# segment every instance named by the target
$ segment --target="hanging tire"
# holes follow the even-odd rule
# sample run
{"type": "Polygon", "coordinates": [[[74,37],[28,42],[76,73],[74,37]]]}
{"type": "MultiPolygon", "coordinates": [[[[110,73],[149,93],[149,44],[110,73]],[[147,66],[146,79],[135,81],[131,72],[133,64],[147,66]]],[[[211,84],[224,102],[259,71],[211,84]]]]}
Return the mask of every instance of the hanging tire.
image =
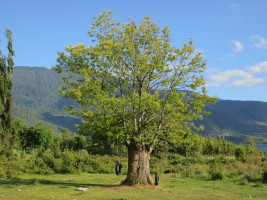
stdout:
{"type": "Polygon", "coordinates": [[[155,185],[159,185],[160,181],[159,173],[155,173],[155,185]]]}
{"type": "Polygon", "coordinates": [[[121,165],[118,161],[115,166],[115,171],[116,175],[120,175],[121,173],[121,165]]]}
{"type": "Polygon", "coordinates": [[[120,175],[122,171],[122,165],[123,164],[119,163],[119,172],[118,170],[119,174],[117,175],[120,175]]]}

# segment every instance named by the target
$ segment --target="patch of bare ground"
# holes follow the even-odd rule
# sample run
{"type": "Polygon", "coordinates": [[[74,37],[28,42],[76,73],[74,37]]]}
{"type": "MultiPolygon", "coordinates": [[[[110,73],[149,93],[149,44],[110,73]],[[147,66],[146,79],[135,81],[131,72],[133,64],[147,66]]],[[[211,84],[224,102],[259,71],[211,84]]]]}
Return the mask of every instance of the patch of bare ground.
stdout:
{"type": "Polygon", "coordinates": [[[119,185],[121,186],[116,186],[108,187],[107,190],[113,190],[111,191],[116,190],[136,190],[143,189],[147,190],[162,189],[163,187],[164,186],[148,185],[135,185],[131,186],[125,185],[119,185]]]}

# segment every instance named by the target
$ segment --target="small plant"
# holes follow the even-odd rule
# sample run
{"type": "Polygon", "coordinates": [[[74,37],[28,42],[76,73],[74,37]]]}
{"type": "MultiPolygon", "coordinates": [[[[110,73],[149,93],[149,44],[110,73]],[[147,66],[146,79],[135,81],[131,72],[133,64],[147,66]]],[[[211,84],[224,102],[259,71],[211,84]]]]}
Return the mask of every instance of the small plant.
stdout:
{"type": "Polygon", "coordinates": [[[31,181],[31,184],[34,185],[38,185],[39,184],[39,180],[37,178],[33,178],[31,181]]]}
{"type": "Polygon", "coordinates": [[[243,146],[239,146],[241,147],[236,148],[235,152],[235,156],[237,160],[241,161],[245,161],[246,153],[246,151],[244,147],[243,146]]]}
{"type": "Polygon", "coordinates": [[[0,175],[1,179],[2,177],[6,177],[6,173],[4,169],[0,167],[0,175]]]}
{"type": "Polygon", "coordinates": [[[253,186],[259,188],[263,187],[263,186],[262,182],[258,182],[253,186]]]}
{"type": "Polygon", "coordinates": [[[248,185],[249,183],[248,179],[245,177],[239,181],[238,184],[243,185],[248,185]]]}
{"type": "Polygon", "coordinates": [[[224,178],[224,174],[223,174],[221,169],[218,165],[214,164],[216,165],[211,165],[209,173],[211,177],[211,180],[222,180],[224,178]]]}
{"type": "Polygon", "coordinates": [[[216,171],[218,172],[212,172],[211,175],[211,180],[222,180],[224,177],[223,173],[220,171],[216,171]]]}

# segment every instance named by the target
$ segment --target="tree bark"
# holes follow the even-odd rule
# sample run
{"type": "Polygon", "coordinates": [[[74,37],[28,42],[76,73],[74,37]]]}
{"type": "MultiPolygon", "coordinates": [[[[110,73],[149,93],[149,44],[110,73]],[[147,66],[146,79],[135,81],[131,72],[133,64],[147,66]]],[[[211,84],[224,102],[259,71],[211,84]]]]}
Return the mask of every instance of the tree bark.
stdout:
{"type": "MultiPolygon", "coordinates": [[[[12,126],[12,99],[11,95],[9,96],[8,97],[6,103],[5,109],[6,117],[5,122],[5,126],[7,130],[11,130],[12,126]]],[[[11,88],[10,90],[12,90],[11,88]]]]}
{"type": "Polygon", "coordinates": [[[151,148],[143,144],[139,144],[131,143],[127,145],[128,151],[128,171],[126,179],[121,183],[125,185],[144,184],[153,184],[153,182],[150,176],[150,160],[151,148]]]}

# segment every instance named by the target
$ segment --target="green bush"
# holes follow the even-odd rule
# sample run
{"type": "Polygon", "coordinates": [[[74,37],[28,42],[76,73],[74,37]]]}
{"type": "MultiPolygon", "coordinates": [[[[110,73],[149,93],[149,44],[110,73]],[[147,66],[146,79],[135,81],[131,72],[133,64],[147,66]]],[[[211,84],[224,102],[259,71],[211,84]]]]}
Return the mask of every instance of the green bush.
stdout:
{"type": "Polygon", "coordinates": [[[42,158],[37,157],[36,159],[35,157],[34,164],[34,173],[38,174],[42,174],[47,175],[54,174],[54,171],[44,162],[42,158]]]}
{"type": "Polygon", "coordinates": [[[224,177],[224,175],[222,171],[222,166],[220,164],[216,163],[215,164],[211,164],[210,166],[210,170],[209,173],[212,181],[213,180],[222,180],[224,177]]]}
{"type": "Polygon", "coordinates": [[[53,164],[54,156],[53,152],[49,150],[47,150],[43,152],[42,153],[40,156],[47,165],[51,168],[53,168],[53,164]]]}
{"type": "Polygon", "coordinates": [[[220,171],[213,171],[215,172],[211,172],[211,180],[222,180],[224,177],[223,173],[220,171]]]}
{"type": "Polygon", "coordinates": [[[242,146],[238,147],[237,147],[235,151],[235,156],[237,160],[241,161],[245,161],[246,153],[246,149],[242,146]]]}
{"type": "Polygon", "coordinates": [[[38,185],[39,184],[39,180],[35,178],[30,180],[30,184],[34,185],[38,185]]]}
{"type": "Polygon", "coordinates": [[[44,126],[40,123],[34,126],[24,130],[24,131],[20,133],[21,141],[21,145],[23,149],[31,149],[36,148],[43,149],[47,149],[53,146],[54,138],[54,134],[52,130],[47,127],[44,126]]]}
{"type": "Polygon", "coordinates": [[[239,185],[248,185],[249,183],[249,182],[245,176],[244,178],[243,178],[239,181],[238,182],[239,185]]]}
{"type": "Polygon", "coordinates": [[[0,177],[2,178],[6,176],[6,172],[5,169],[3,169],[0,165],[0,177]]]}
{"type": "Polygon", "coordinates": [[[259,188],[263,187],[263,186],[262,182],[255,182],[257,183],[253,186],[259,188]]]}
{"type": "Polygon", "coordinates": [[[54,158],[53,161],[53,170],[57,173],[61,173],[62,171],[62,162],[63,164],[62,159],[58,158],[54,158]]]}
{"type": "Polygon", "coordinates": [[[62,173],[75,173],[78,171],[75,168],[75,160],[76,162],[75,154],[71,151],[67,150],[63,152],[62,155],[61,160],[62,158],[62,173]]]}
{"type": "Polygon", "coordinates": [[[63,151],[69,149],[67,150],[72,150],[77,151],[82,149],[85,148],[85,147],[87,143],[86,137],[82,135],[77,134],[73,134],[69,132],[63,132],[61,136],[59,136],[55,139],[55,143],[56,141],[57,145],[59,145],[61,150],[63,151]]]}

